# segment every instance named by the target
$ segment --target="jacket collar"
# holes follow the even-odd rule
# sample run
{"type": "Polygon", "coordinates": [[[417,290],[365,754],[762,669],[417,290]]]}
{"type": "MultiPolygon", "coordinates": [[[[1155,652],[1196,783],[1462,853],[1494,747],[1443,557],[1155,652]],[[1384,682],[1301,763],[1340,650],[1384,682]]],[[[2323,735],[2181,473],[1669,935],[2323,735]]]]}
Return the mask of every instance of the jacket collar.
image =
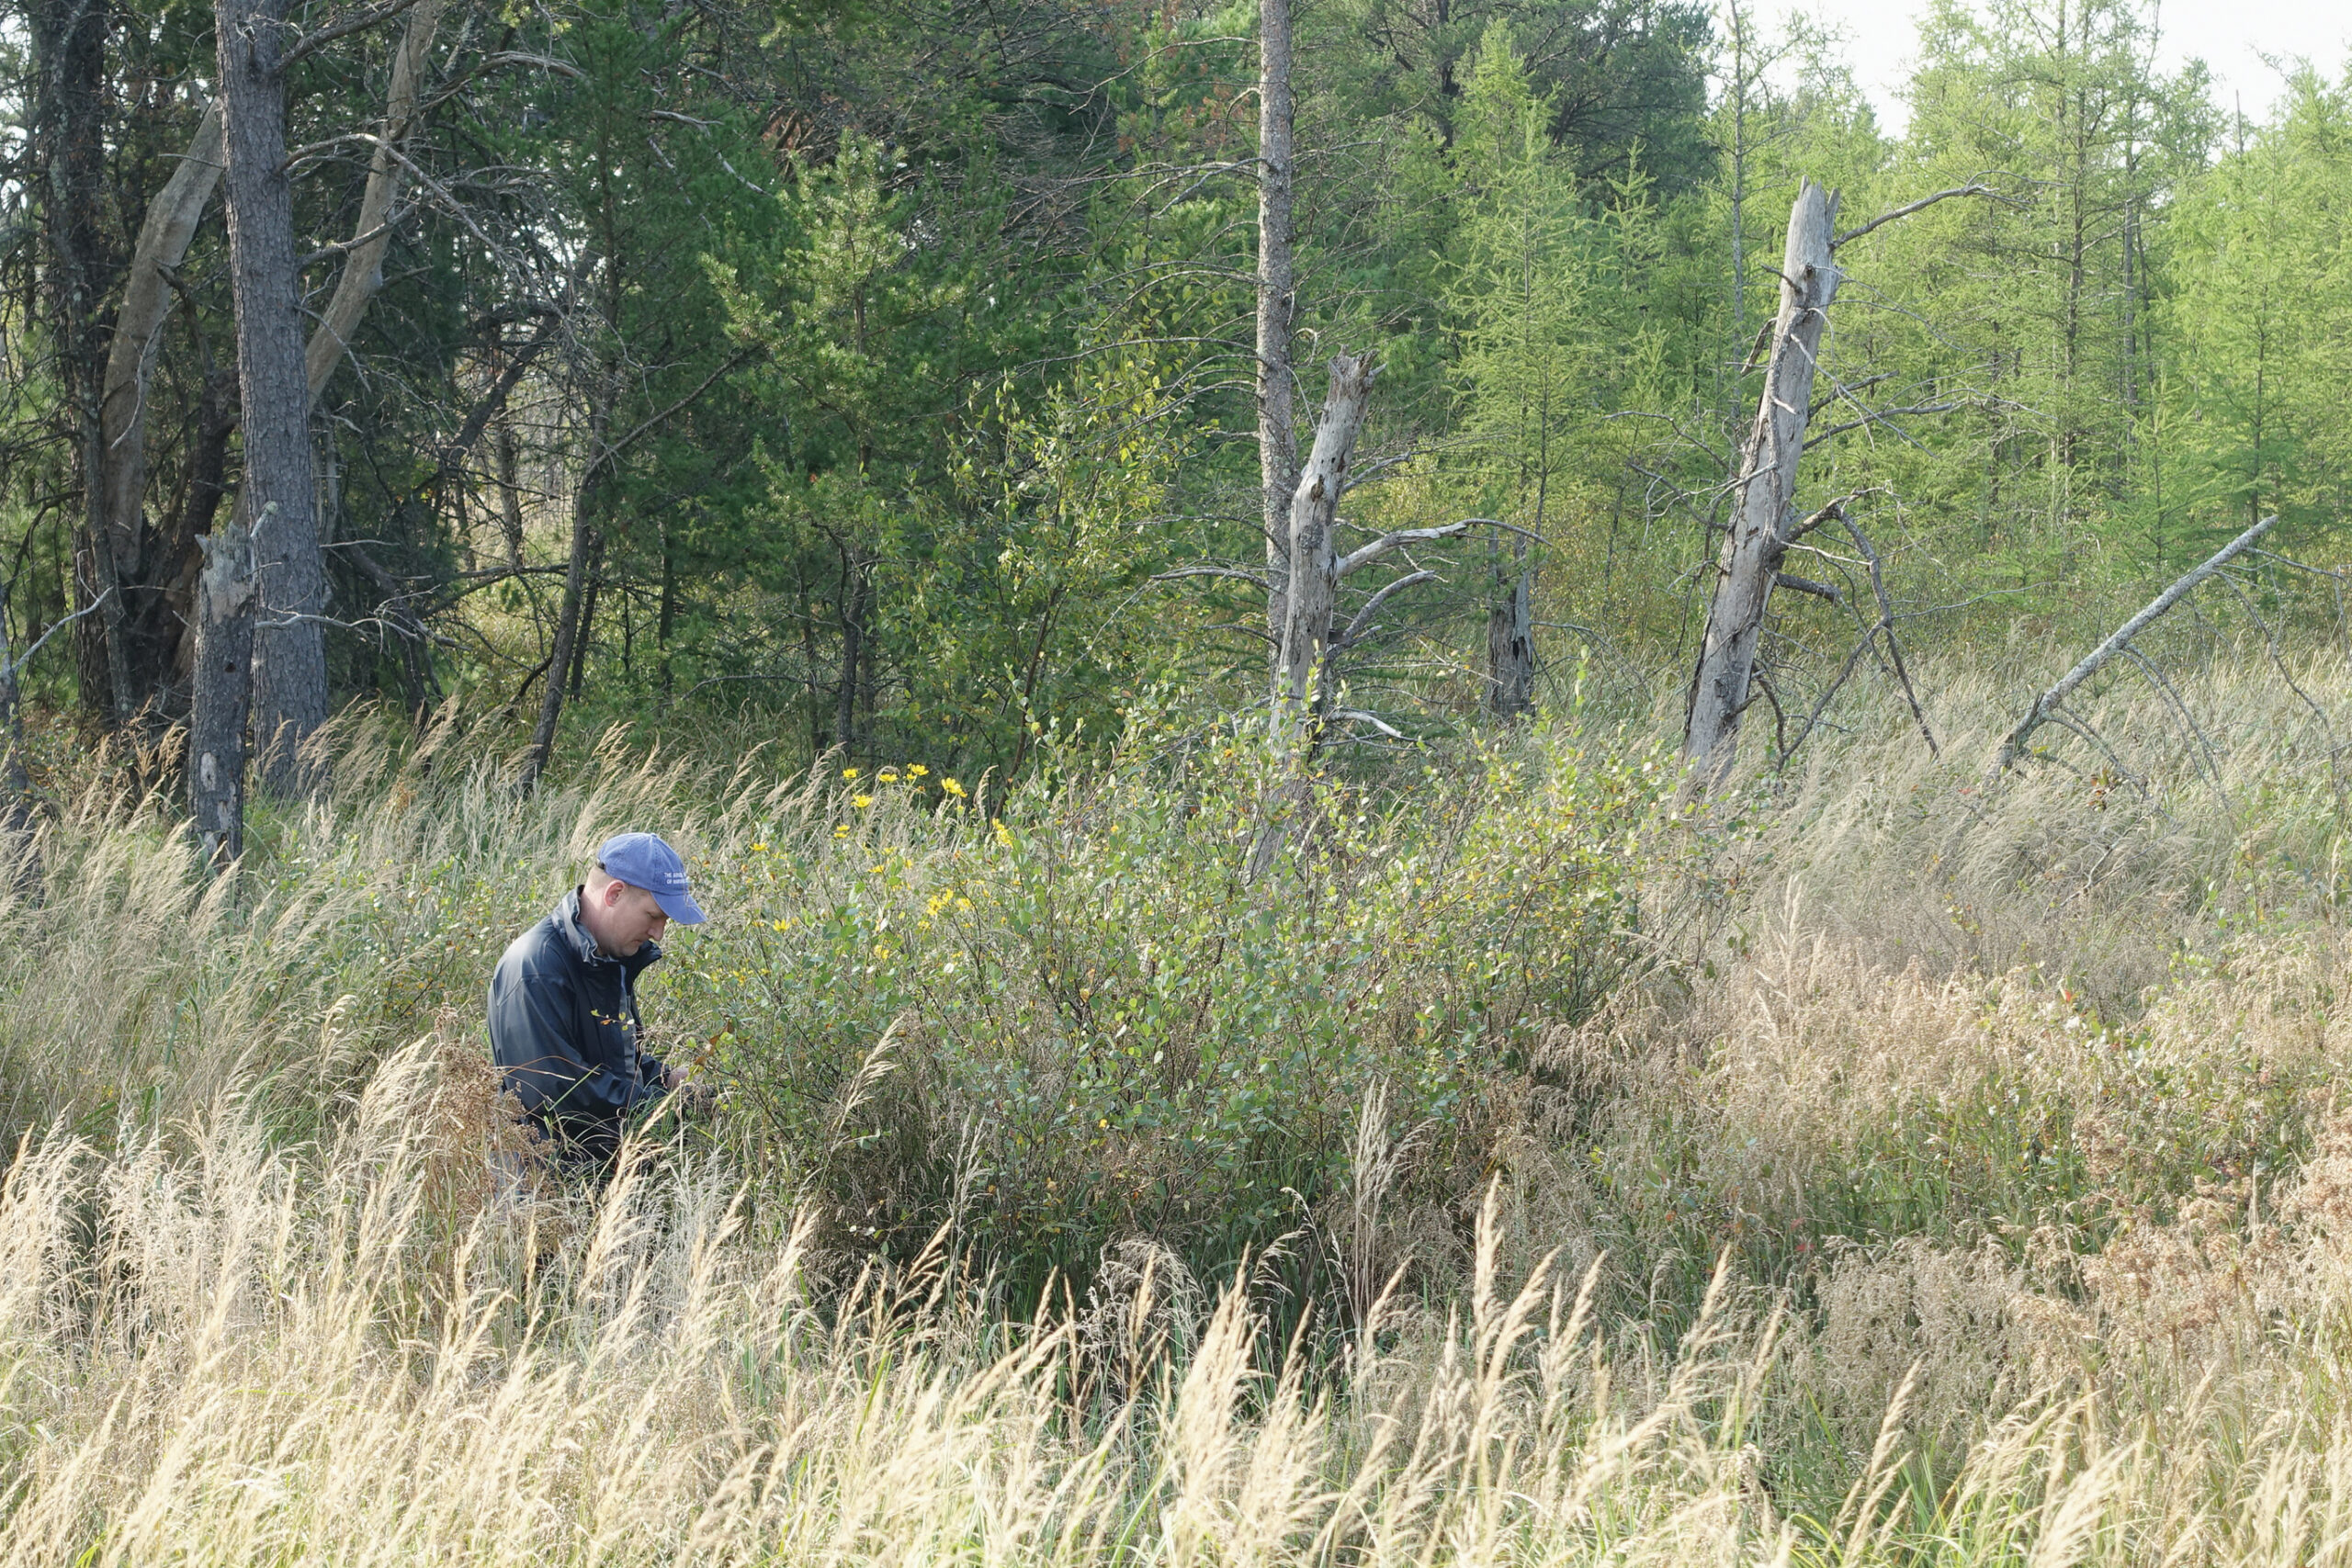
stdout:
{"type": "Polygon", "coordinates": [[[618,964],[627,975],[633,976],[662,957],[662,950],[658,942],[648,941],[633,954],[622,957],[603,953],[581,918],[582,888],[577,886],[564,895],[551,916],[555,929],[577,958],[583,964],[618,964]]]}

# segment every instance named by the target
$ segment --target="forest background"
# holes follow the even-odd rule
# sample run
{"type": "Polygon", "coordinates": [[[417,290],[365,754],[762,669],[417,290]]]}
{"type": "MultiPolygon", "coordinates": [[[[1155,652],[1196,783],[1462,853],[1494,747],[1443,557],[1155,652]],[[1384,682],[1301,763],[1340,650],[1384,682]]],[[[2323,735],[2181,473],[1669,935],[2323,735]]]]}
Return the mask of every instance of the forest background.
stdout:
{"type": "MultiPolygon", "coordinates": [[[[1013,10],[548,9],[398,17],[298,62],[287,79],[296,225],[313,321],[368,272],[347,355],[311,366],[321,626],[334,696],[540,713],[556,698],[638,715],[766,714],[786,753],[1019,778],[1048,731],[1110,742],[1144,693],[1219,713],[1262,699],[1256,382],[1256,14],[1028,5],[1013,10]],[[403,116],[384,116],[401,50],[422,51],[403,116]]],[[[1947,646],[2095,622],[2262,514],[2283,517],[2275,548],[2328,560],[2351,457],[2335,404],[2347,354],[2344,86],[2306,69],[2262,125],[2223,112],[2200,71],[2154,72],[2154,13],[2125,5],[1940,6],[1925,19],[1905,132],[1884,133],[1825,38],[1739,14],[1613,3],[1524,7],[1307,6],[1296,19],[1295,291],[1283,301],[1303,431],[1331,351],[1368,355],[1380,372],[1344,529],[1357,539],[1478,515],[1505,524],[1415,547],[1430,578],[1385,598],[1346,671],[1354,710],[1422,739],[1525,703],[1488,627],[1517,591],[1547,701],[1582,667],[1648,680],[1690,656],[1736,451],[1754,406],[1783,220],[1801,174],[1843,191],[1849,223],[1950,187],[1984,187],[1852,243],[1802,484],[1807,502],[1856,493],[1905,637],[1947,646]]],[[[209,12],[67,5],[26,10],[7,32],[6,603],[18,649],[103,598],[22,672],[41,701],[152,735],[189,713],[199,543],[241,482],[234,338],[220,204],[198,198],[176,261],[144,279],[144,377],[117,314],[144,222],[198,133],[213,65],[209,12]]],[[[1781,595],[1767,669],[1781,709],[1807,708],[1851,639],[1838,606],[1781,595]]]]}

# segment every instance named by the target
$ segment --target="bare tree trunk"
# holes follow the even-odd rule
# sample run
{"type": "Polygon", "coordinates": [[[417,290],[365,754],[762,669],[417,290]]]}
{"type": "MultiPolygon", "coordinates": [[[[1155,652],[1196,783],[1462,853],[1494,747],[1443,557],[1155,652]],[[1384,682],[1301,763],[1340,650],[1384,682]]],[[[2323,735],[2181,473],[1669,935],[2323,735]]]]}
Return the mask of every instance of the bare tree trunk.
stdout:
{"type": "Polygon", "coordinates": [[[671,694],[673,684],[671,642],[677,604],[675,558],[665,524],[661,524],[659,534],[662,563],[659,603],[655,628],[657,647],[658,687],[665,699],[671,694]]]}
{"type": "Polygon", "coordinates": [[[1819,344],[1839,276],[1831,254],[1838,198],[1807,178],[1791,213],[1785,250],[1781,303],[1757,419],[1742,452],[1729,532],[1721,548],[1716,583],[1691,687],[1684,745],[1694,787],[1702,789],[1723,779],[1735,758],[1739,719],[1748,701],[1756,649],[1778,570],[1785,555],[1819,344]]]}
{"type": "Polygon", "coordinates": [[[156,554],[158,568],[165,561],[173,565],[158,622],[181,629],[160,645],[167,650],[163,667],[194,692],[194,653],[195,596],[202,565],[201,539],[212,532],[214,519],[226,491],[226,462],[229,441],[237,425],[237,387],[234,368],[208,367],[200,399],[197,435],[182,495],[174,515],[162,531],[156,554]]]}
{"type": "Polygon", "coordinates": [[[206,865],[216,872],[242,856],[245,737],[248,716],[248,675],[254,643],[254,555],[251,534],[240,515],[199,538],[205,562],[195,594],[195,695],[187,742],[191,819],[206,865]]]}
{"type": "Polygon", "coordinates": [[[605,538],[599,533],[593,541],[585,578],[585,588],[569,669],[569,700],[576,701],[582,696],[587,656],[593,643],[594,619],[602,581],[602,571],[605,549],[605,538]]]}
{"type": "MultiPolygon", "coordinates": [[[[219,0],[216,27],[227,168],[227,209],[237,335],[244,462],[241,510],[253,527],[254,604],[253,710],[262,777],[289,795],[307,786],[300,748],[326,720],[327,695],[322,616],[326,605],[326,581],[317,529],[305,356],[285,139],[285,0],[219,0]]],[[[198,660],[199,684],[223,678],[216,661],[198,660]]]]}
{"type": "Polygon", "coordinates": [[[1307,768],[1318,741],[1321,717],[1330,705],[1333,655],[1347,636],[1335,625],[1338,590],[1344,566],[1334,547],[1336,511],[1376,371],[1369,360],[1340,354],[1330,361],[1329,388],[1314,444],[1289,505],[1286,556],[1291,569],[1274,666],[1270,738],[1279,773],[1261,807],[1259,828],[1244,871],[1245,879],[1254,884],[1271,866],[1291,838],[1311,799],[1307,768]]]}
{"type": "Polygon", "coordinates": [[[1506,558],[1498,533],[1489,531],[1489,547],[1493,583],[1488,619],[1488,686],[1486,704],[1491,716],[1508,722],[1524,716],[1533,706],[1534,670],[1532,617],[1532,575],[1528,560],[1529,546],[1524,536],[1513,536],[1510,555],[1506,558]]]}
{"type": "Polygon", "coordinates": [[[579,632],[588,560],[594,544],[587,485],[574,500],[571,542],[562,597],[544,682],[540,707],[517,787],[526,794],[535,788],[549,760],[566,695],[566,676],[579,632]]]}
{"type": "Polygon", "coordinates": [[[1333,639],[1339,572],[1334,540],[1336,512],[1376,372],[1370,360],[1340,354],[1330,361],[1329,390],[1310,455],[1299,478],[1290,510],[1289,543],[1290,583],[1275,682],[1273,738],[1278,753],[1295,759],[1313,750],[1314,717],[1329,705],[1328,654],[1333,639]]]}
{"type": "Polygon", "coordinates": [[[841,616],[842,648],[840,684],[837,692],[833,745],[846,753],[854,754],[858,740],[858,696],[867,660],[865,639],[870,579],[854,548],[844,548],[841,616]]]}
{"type": "Polygon", "coordinates": [[[38,898],[42,891],[42,865],[33,840],[36,821],[31,786],[26,764],[19,680],[20,662],[8,634],[5,603],[0,603],[0,870],[17,893],[38,898]]]}
{"type": "Polygon", "coordinates": [[[590,412],[587,446],[590,457],[573,497],[571,538],[564,586],[537,717],[517,785],[524,794],[534,790],[550,758],[566,695],[566,679],[581,628],[590,563],[597,543],[593,525],[596,492],[610,456],[605,445],[616,390],[611,374],[599,370],[590,412]]]}
{"type": "MultiPolygon", "coordinates": [[[[197,526],[150,530],[143,525],[145,392],[173,300],[170,275],[183,260],[224,167],[223,102],[217,100],[208,107],[177,169],[150,204],[129,266],[106,367],[101,418],[103,532],[112,548],[111,558],[91,559],[93,585],[115,584],[123,601],[122,616],[106,622],[110,640],[126,643],[123,707],[150,699],[191,661],[182,626],[196,563],[196,537],[209,527],[212,495],[183,512],[201,515],[197,526]]],[[[379,145],[370,169],[354,247],[324,318],[306,346],[304,378],[312,400],[331,375],[381,279],[381,266],[403,167],[387,146],[379,145]]],[[[424,0],[412,11],[393,67],[382,141],[396,147],[414,123],[421,74],[444,0],[424,0]]],[[[209,386],[197,460],[218,491],[218,449],[238,419],[234,401],[225,404],[226,426],[216,417],[209,386]]]]}
{"type": "Polygon", "coordinates": [[[519,482],[517,445],[510,418],[501,417],[496,425],[495,449],[502,525],[509,570],[522,572],[525,532],[519,482]]]}
{"type": "Polygon", "coordinates": [[[353,244],[333,296],[305,351],[305,374],[311,398],[315,400],[342,360],[368,307],[382,283],[381,264],[390,243],[390,220],[403,182],[404,165],[397,154],[417,118],[420,82],[445,0],[420,0],[409,13],[401,44],[394,56],[385,114],[364,191],[353,244]]]}
{"type": "Polygon", "coordinates": [[[40,175],[47,186],[41,206],[51,260],[46,271],[56,337],[59,389],[71,414],[85,512],[76,535],[76,589],[98,614],[74,629],[84,706],[119,719],[129,712],[121,616],[111,552],[103,547],[101,397],[106,348],[102,305],[112,288],[103,218],[106,192],[105,133],[106,45],[110,18],[105,0],[40,0],[27,10],[35,88],[32,121],[40,175]]]}
{"type": "MultiPolygon", "coordinates": [[[[153,538],[142,515],[147,469],[144,446],[148,386],[175,296],[168,276],[180,265],[223,170],[221,108],[217,101],[207,108],[185,154],[161,191],[150,202],[127,272],[107,358],[101,403],[100,496],[103,536],[110,553],[113,580],[127,596],[121,618],[105,627],[109,638],[131,643],[120,660],[128,690],[119,695],[119,709],[147,701],[164,683],[175,661],[169,642],[138,629],[159,631],[173,620],[167,606],[153,602],[168,595],[183,567],[170,537],[153,538]]],[[[213,409],[212,388],[208,380],[200,425],[209,427],[213,409]]],[[[207,434],[199,429],[199,464],[207,434]]]]}
{"type": "Polygon", "coordinates": [[[1290,345],[1296,299],[1293,241],[1293,111],[1291,0],[1261,0],[1261,63],[1256,341],[1258,430],[1269,594],[1267,629],[1273,659],[1279,668],[1287,618],[1288,548],[1296,460],[1295,389],[1290,345]]]}

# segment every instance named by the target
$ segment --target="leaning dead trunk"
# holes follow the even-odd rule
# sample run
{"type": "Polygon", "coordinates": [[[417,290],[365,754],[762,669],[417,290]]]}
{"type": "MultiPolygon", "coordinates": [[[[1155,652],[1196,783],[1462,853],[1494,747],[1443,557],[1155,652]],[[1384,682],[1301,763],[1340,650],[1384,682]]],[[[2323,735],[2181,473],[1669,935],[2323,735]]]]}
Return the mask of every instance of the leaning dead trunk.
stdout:
{"type": "Polygon", "coordinates": [[[1278,751],[1295,759],[1312,750],[1315,716],[1329,704],[1328,655],[1333,638],[1339,574],[1334,540],[1337,510],[1376,372],[1370,360],[1340,354],[1330,361],[1329,389],[1314,444],[1292,499],[1288,529],[1289,588],[1275,681],[1273,736],[1278,751]]]}
{"type": "Polygon", "coordinates": [[[141,512],[148,472],[144,447],[148,387],[175,296],[168,277],[182,263],[223,169],[221,111],[217,101],[207,108],[185,154],[164,186],[150,203],[126,275],[123,296],[116,315],[101,394],[100,535],[109,553],[111,578],[125,596],[121,615],[105,623],[108,638],[132,646],[109,650],[128,689],[118,694],[119,712],[148,700],[167,677],[172,661],[169,650],[149,649],[142,628],[167,629],[173,616],[153,601],[164,593],[182,565],[176,558],[151,559],[151,555],[172,555],[169,539],[153,539],[141,512]]]}
{"type": "Polygon", "coordinates": [[[1268,637],[1278,661],[1287,617],[1288,546],[1296,454],[1291,331],[1296,288],[1293,254],[1293,148],[1292,39],[1290,0],[1261,0],[1261,63],[1256,344],[1256,392],[1268,592],[1268,637]]]}
{"type": "Polygon", "coordinates": [[[403,182],[405,165],[398,152],[417,118],[420,85],[444,0],[420,0],[409,16],[401,41],[394,57],[385,117],[371,161],[351,249],[335,290],[306,349],[306,379],[311,397],[315,400],[343,358],[370,301],[382,286],[382,261],[390,244],[390,219],[403,182]]]}
{"type": "Polygon", "coordinates": [[[2115,653],[2129,648],[2133,637],[2170,610],[2197,587],[2256,545],[2279,521],[2276,514],[2261,519],[2203,562],[2182,576],[2120,626],[2042,694],[2006,739],[1997,758],[1997,769],[2009,769],[2020,760],[2034,731],[2053,716],[2068,696],[2109,661],[2115,653]]]}
{"type": "Polygon", "coordinates": [[[240,515],[200,539],[205,559],[195,596],[195,703],[190,721],[187,748],[191,816],[205,865],[217,872],[242,855],[243,805],[248,681],[254,637],[254,558],[250,534],[240,515]]]}
{"type": "MultiPolygon", "coordinates": [[[[300,748],[327,718],[327,690],[321,617],[326,606],[326,581],[316,523],[308,384],[285,138],[285,0],[219,0],[216,27],[227,168],[227,207],[243,437],[243,514],[254,520],[254,577],[256,603],[253,667],[253,711],[263,777],[281,792],[297,795],[306,785],[300,748]]],[[[217,669],[199,661],[199,682],[222,678],[217,669]]]]}
{"type": "MultiPolygon", "coordinates": [[[[116,314],[102,396],[102,531],[113,552],[106,564],[123,598],[123,613],[107,635],[130,644],[120,660],[127,672],[126,709],[152,697],[187,666],[189,655],[182,626],[198,535],[173,524],[150,529],[141,512],[148,470],[144,447],[147,389],[174,298],[169,276],[183,261],[224,168],[223,106],[219,98],[208,107],[177,168],[148,206],[116,314]]],[[[425,0],[412,10],[393,64],[381,139],[371,164],[353,246],[336,288],[305,350],[305,379],[313,401],[336,367],[381,281],[381,266],[404,166],[393,152],[415,124],[423,73],[443,0],[425,0]]],[[[194,464],[215,468],[222,432],[209,390],[194,464]]],[[[233,400],[223,405],[232,429],[237,416],[233,400]]]]}
{"type": "Polygon", "coordinates": [[[1777,573],[1786,550],[1820,341],[1839,276],[1832,254],[1838,197],[1807,179],[1792,210],[1786,240],[1780,308],[1756,423],[1742,451],[1729,531],[1724,544],[1701,652],[1693,676],[1683,750],[1695,788],[1720,782],[1733,763],[1741,716],[1749,701],[1755,654],[1777,573]]]}

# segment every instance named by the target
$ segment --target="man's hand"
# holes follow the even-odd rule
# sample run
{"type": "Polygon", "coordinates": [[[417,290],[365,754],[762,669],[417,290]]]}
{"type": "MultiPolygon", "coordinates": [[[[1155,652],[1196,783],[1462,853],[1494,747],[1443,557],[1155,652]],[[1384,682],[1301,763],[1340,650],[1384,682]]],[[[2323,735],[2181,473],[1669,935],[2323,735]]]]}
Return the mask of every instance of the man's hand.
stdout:
{"type": "Polygon", "coordinates": [[[662,1081],[662,1089],[680,1099],[682,1109],[704,1109],[713,1103],[717,1096],[709,1087],[693,1082],[689,1069],[674,1066],[665,1067],[662,1081]]]}

